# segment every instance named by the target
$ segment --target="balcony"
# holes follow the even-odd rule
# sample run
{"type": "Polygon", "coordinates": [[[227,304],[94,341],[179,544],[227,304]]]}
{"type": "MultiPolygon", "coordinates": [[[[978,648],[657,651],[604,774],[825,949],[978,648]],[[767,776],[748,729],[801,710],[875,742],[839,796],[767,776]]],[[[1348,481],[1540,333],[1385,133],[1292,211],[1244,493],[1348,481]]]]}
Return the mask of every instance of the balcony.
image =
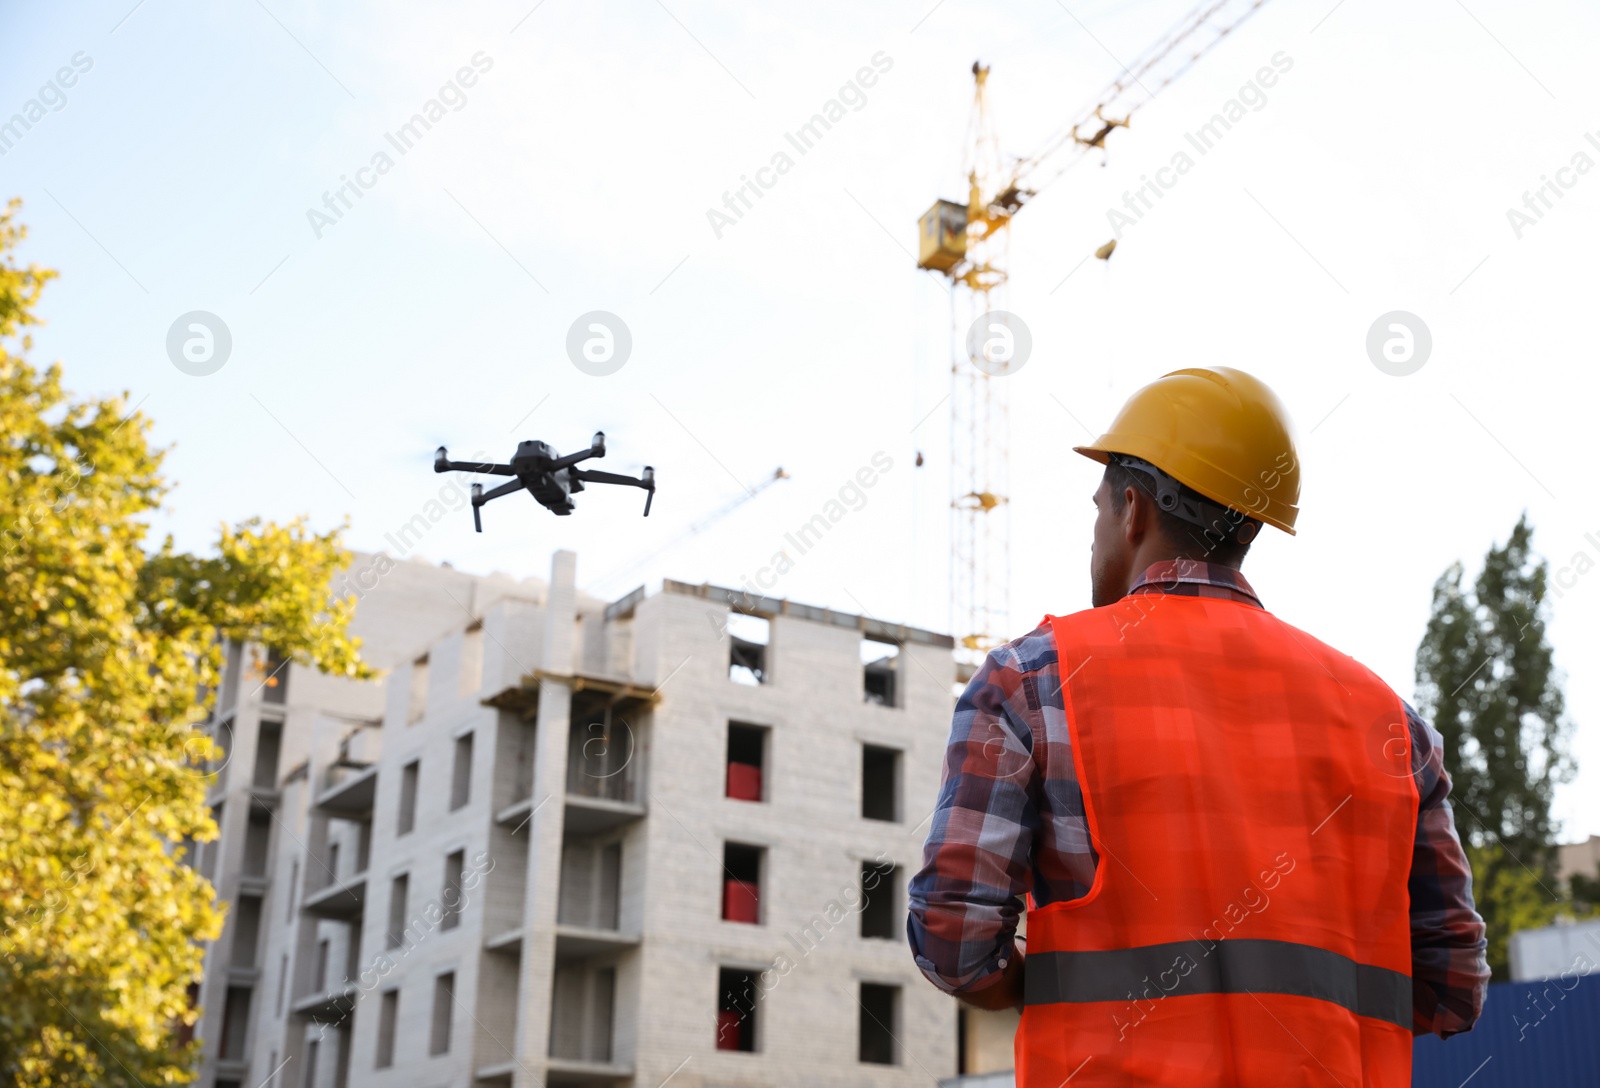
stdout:
{"type": "Polygon", "coordinates": [[[484,947],[488,951],[514,956],[520,955],[523,938],[522,930],[519,928],[503,932],[487,939],[484,947]]]}
{"type": "Polygon", "coordinates": [[[640,944],[640,938],[619,931],[563,924],[558,924],[556,931],[555,957],[558,962],[572,962],[635,948],[640,944]]]}
{"type": "Polygon", "coordinates": [[[275,788],[268,789],[252,786],[250,792],[250,801],[252,808],[265,812],[277,811],[281,806],[281,792],[275,788]]]}
{"type": "Polygon", "coordinates": [[[565,806],[565,832],[570,835],[592,835],[643,817],[646,813],[645,805],[633,802],[610,800],[569,794],[565,806]]]}
{"type": "Polygon", "coordinates": [[[341,819],[359,819],[370,814],[374,800],[379,759],[381,754],[381,723],[359,722],[343,734],[339,742],[337,757],[325,770],[322,791],[316,800],[315,806],[319,814],[341,819]]]}
{"type": "Polygon", "coordinates": [[[634,1075],[633,1066],[615,1063],[553,1057],[548,1059],[546,1084],[551,1088],[578,1088],[582,1086],[599,1085],[631,1080],[634,1075]]]}
{"type": "Polygon", "coordinates": [[[240,875],[237,888],[238,895],[245,896],[264,897],[269,889],[270,885],[270,878],[264,874],[253,874],[248,873],[240,875]]]}
{"type": "Polygon", "coordinates": [[[321,814],[336,818],[352,820],[358,819],[371,812],[375,797],[378,769],[376,764],[357,769],[336,764],[329,768],[325,790],[317,797],[316,808],[321,814]]]}
{"type": "Polygon", "coordinates": [[[361,872],[342,882],[333,882],[303,899],[301,910],[308,914],[325,919],[347,921],[359,916],[364,910],[367,888],[367,873],[361,872]]]}
{"type": "Polygon", "coordinates": [[[291,1007],[292,1013],[308,1017],[323,1023],[340,1022],[352,1012],[359,996],[359,989],[355,983],[337,984],[327,992],[305,995],[295,1000],[291,1007]]]}
{"type": "Polygon", "coordinates": [[[521,829],[529,820],[536,806],[530,797],[515,802],[499,810],[494,816],[496,824],[512,827],[514,832],[521,829]]]}

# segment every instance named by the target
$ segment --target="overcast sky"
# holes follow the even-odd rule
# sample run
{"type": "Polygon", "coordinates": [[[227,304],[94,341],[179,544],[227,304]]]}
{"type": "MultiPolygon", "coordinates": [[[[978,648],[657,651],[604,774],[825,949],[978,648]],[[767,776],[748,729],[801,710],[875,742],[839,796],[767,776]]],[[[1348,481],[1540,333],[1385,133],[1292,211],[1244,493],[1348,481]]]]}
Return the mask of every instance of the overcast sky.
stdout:
{"type": "MultiPolygon", "coordinates": [[[[319,528],[350,518],[349,544],[376,551],[450,482],[430,472],[433,447],[506,458],[524,437],[575,450],[604,428],[613,472],[656,465],[661,491],[648,521],[638,491],[594,487],[560,520],[520,495],[486,507],[484,535],[457,508],[404,550],[470,570],[545,575],[554,548],[577,550],[580,584],[607,598],[661,576],[734,585],[757,572],[877,454],[890,463],[853,510],[771,587],[773,595],[948,630],[949,301],[943,280],[914,269],[915,219],[937,196],[966,198],[959,172],[974,58],[985,59],[1003,148],[1027,154],[1191,6],[1186,0],[762,5],[551,0],[469,5],[120,2],[5,6],[0,21],[0,117],[44,107],[0,157],[0,194],[24,198],[29,257],[64,272],[46,293],[34,361],[61,360],[75,392],[127,396],[152,418],[175,487],[157,528],[204,549],[221,521],[308,513],[319,528]],[[633,350],[613,375],[586,375],[567,356],[568,328],[592,310],[622,318],[633,350]],[[222,369],[197,377],[168,357],[168,329],[192,310],[217,315],[232,341],[222,369]],[[663,551],[780,465],[793,477],[663,551]],[[802,154],[788,139],[832,98],[847,112],[802,154]],[[747,176],[771,182],[731,224],[710,215],[747,176]],[[437,98],[430,129],[400,130],[437,98]],[[757,175],[783,151],[791,168],[757,175]]],[[[1298,537],[1265,531],[1245,570],[1271,609],[1370,665],[1408,699],[1433,581],[1457,558],[1471,571],[1526,510],[1553,569],[1570,568],[1547,630],[1567,679],[1583,774],[1558,797],[1569,838],[1600,832],[1600,671],[1582,666],[1600,651],[1600,515],[1594,508],[1594,248],[1600,196],[1600,74],[1600,12],[1579,2],[1274,0],[1094,156],[1048,189],[1015,220],[1008,307],[1029,324],[1034,352],[1012,386],[1012,633],[1085,605],[1095,466],[1069,452],[1141,385],[1180,365],[1238,365],[1276,387],[1297,420],[1305,475],[1298,537]],[[1374,321],[1399,309],[1427,324],[1433,351],[1413,375],[1380,372],[1365,347],[1374,321]],[[1115,230],[1108,211],[1182,152],[1194,160],[1121,235],[1110,263],[1083,259],[1115,230]],[[1187,137],[1244,96],[1251,109],[1203,154],[1187,137]]]]}

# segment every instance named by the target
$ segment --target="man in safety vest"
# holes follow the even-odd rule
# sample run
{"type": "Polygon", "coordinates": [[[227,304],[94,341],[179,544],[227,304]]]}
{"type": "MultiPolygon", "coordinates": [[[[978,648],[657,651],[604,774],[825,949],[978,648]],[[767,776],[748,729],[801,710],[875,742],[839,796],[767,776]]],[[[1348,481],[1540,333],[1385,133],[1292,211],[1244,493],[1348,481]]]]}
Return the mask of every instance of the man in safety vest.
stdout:
{"type": "Polygon", "coordinates": [[[1015,1049],[1018,1088],[1102,1085],[1409,1086],[1413,1034],[1469,1031],[1480,1014],[1488,980],[1483,922],[1473,905],[1470,870],[1453,823],[1440,735],[1367,668],[1268,613],[1237,568],[1263,523],[1293,534],[1299,498],[1299,465],[1285,409],[1267,386],[1235,368],[1176,370],[1134,394],[1103,437],[1076,451],[1104,464],[1092,552],[1093,609],[1055,618],[991,653],[957,704],[943,780],[921,870],[910,884],[909,938],[919,966],[935,985],[982,1009],[1022,1008],[1015,1049]],[[1015,932],[1026,893],[1026,957],[1015,932]]]}

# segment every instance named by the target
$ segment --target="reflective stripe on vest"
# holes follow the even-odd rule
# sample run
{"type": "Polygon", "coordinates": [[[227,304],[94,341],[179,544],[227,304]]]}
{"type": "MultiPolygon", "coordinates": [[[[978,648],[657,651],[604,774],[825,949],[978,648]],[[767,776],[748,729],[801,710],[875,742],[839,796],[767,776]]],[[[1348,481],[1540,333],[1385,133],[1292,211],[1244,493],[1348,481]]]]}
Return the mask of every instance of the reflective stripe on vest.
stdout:
{"type": "Polygon", "coordinates": [[[1093,883],[1082,898],[1028,911],[1024,1011],[1016,1039],[1017,1088],[1151,1085],[1190,1088],[1342,1084],[1349,1088],[1405,1088],[1410,1082],[1412,1002],[1408,878],[1416,828],[1417,801],[1402,703],[1372,672],[1254,605],[1236,600],[1152,593],[1065,617],[1052,617],[1066,720],[1034,740],[1034,760],[1072,762],[1097,863],[1093,883]]]}
{"type": "Polygon", "coordinates": [[[1035,1005],[1063,1002],[1125,1002],[1128,979],[1152,979],[1162,996],[1232,993],[1301,995],[1331,1002],[1355,1014],[1382,1020],[1409,1029],[1412,1023],[1412,981],[1408,975],[1359,962],[1325,949],[1291,942],[1242,938],[1223,940],[1209,948],[1193,940],[1107,951],[1037,952],[1026,956],[1026,1004],[1035,1005]],[[1184,972],[1172,968],[1186,958],[1195,966],[1184,972]],[[1162,975],[1172,976],[1170,989],[1162,975]]]}

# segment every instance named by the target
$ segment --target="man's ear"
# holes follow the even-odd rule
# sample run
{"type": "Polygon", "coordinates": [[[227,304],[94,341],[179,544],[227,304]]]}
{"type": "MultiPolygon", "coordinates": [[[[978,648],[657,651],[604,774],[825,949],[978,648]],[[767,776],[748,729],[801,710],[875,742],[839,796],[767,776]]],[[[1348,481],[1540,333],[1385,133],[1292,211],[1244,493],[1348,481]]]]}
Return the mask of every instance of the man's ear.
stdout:
{"type": "Polygon", "coordinates": [[[1130,485],[1125,490],[1121,530],[1130,549],[1136,548],[1143,537],[1149,530],[1149,513],[1145,505],[1148,497],[1140,488],[1130,485]]]}

